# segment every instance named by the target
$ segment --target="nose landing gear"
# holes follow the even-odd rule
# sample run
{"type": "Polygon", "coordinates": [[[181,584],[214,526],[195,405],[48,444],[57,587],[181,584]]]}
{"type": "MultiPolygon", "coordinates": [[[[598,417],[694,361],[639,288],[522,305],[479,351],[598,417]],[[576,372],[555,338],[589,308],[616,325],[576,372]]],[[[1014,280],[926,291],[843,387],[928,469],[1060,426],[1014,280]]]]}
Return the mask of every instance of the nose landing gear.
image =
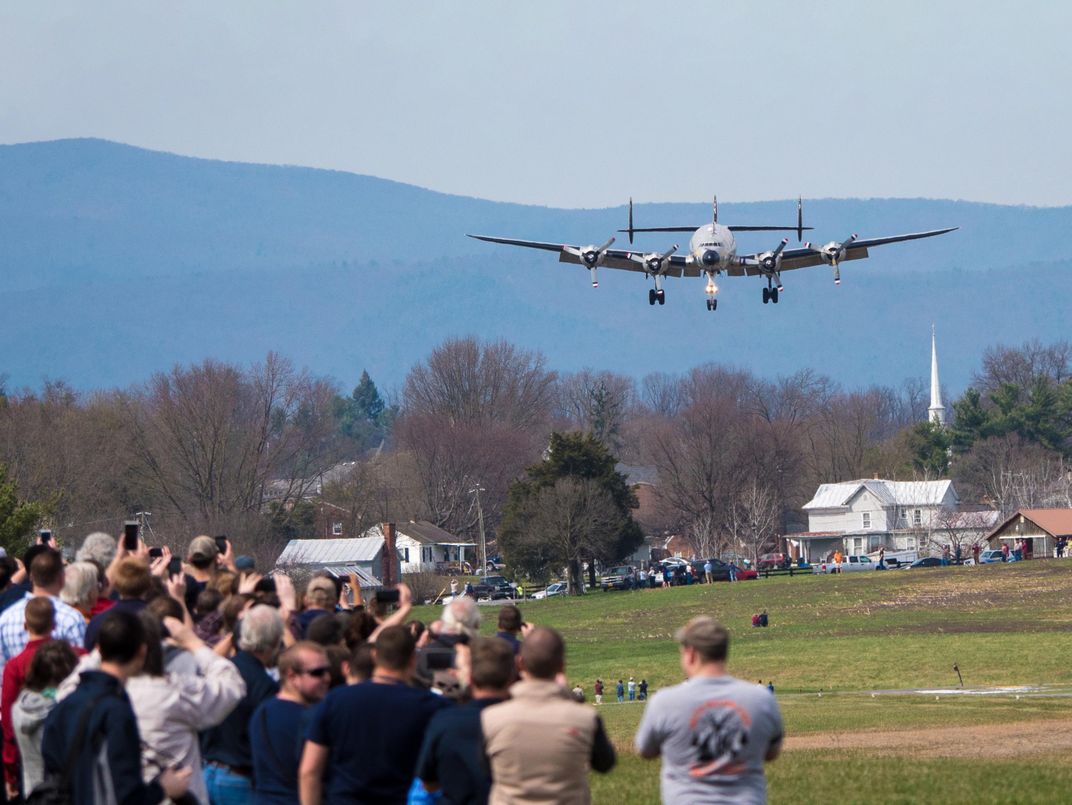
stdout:
{"type": "Polygon", "coordinates": [[[649,289],[649,305],[655,305],[657,302],[660,306],[665,304],[665,290],[661,289],[649,289]]]}
{"type": "Polygon", "coordinates": [[[761,290],[764,304],[772,303],[777,304],[779,300],[779,295],[780,287],[773,287],[772,279],[768,278],[768,287],[761,290]]]}

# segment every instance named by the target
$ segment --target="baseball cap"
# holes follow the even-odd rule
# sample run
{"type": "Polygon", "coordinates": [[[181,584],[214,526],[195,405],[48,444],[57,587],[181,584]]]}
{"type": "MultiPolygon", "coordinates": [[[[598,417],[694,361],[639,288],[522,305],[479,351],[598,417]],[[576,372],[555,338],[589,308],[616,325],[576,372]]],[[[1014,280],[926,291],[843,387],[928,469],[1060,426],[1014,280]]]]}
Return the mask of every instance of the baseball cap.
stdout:
{"type": "Polygon", "coordinates": [[[189,560],[204,560],[215,559],[219,552],[214,539],[208,536],[202,535],[194,538],[190,544],[187,556],[189,560]]]}
{"type": "Polygon", "coordinates": [[[246,555],[240,555],[235,560],[235,566],[237,570],[251,572],[255,570],[255,562],[252,556],[246,555]]]}

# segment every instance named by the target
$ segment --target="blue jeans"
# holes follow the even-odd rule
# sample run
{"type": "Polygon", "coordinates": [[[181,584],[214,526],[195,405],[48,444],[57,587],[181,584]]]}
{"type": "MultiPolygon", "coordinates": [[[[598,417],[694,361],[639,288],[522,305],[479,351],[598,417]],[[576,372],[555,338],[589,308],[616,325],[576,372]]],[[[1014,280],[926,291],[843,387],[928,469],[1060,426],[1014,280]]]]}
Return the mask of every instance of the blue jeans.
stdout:
{"type": "Polygon", "coordinates": [[[211,805],[249,805],[253,802],[252,779],[237,774],[227,769],[211,764],[206,764],[204,770],[204,778],[211,805]]]}
{"type": "Polygon", "coordinates": [[[629,701],[635,701],[635,692],[636,691],[633,690],[629,691],[629,701]]]}

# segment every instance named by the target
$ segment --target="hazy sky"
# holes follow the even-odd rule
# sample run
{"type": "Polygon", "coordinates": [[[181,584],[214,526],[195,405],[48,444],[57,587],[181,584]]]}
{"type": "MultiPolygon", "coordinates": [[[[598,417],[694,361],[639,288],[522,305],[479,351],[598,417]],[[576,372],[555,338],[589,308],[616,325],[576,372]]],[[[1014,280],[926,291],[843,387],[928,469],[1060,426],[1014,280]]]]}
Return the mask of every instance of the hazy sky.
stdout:
{"type": "Polygon", "coordinates": [[[28,2],[0,4],[0,143],[91,136],[184,154],[242,161],[299,164],[365,173],[463,195],[568,207],[615,206],[631,195],[642,201],[752,200],[794,197],[936,197],[1038,205],[1072,204],[1070,152],[1072,63],[1067,44],[1072,5],[1058,2],[688,2],[446,2],[107,2],[28,2]]]}

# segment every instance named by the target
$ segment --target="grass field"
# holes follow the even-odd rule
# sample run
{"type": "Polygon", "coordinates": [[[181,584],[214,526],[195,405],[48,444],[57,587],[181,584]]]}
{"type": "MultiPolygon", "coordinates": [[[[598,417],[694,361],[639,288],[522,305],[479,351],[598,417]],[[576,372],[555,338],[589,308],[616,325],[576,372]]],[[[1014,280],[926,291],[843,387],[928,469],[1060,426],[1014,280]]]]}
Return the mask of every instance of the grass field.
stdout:
{"type": "MultiPolygon", "coordinates": [[[[558,628],[568,639],[568,677],[589,692],[597,675],[612,689],[617,678],[646,678],[654,690],[682,680],[672,632],[695,614],[713,614],[731,629],[730,672],[746,680],[774,680],[788,735],[782,757],[767,768],[771,803],[1007,803],[1072,801],[1072,607],[1072,562],[1038,561],[1019,564],[761,580],[740,583],[587,595],[583,598],[524,603],[525,620],[558,628]],[[751,628],[751,615],[765,607],[771,616],[769,629],[751,628]],[[953,663],[960,665],[965,687],[988,695],[948,694],[959,685],[953,663]]],[[[620,753],[619,765],[610,775],[591,777],[595,803],[658,803],[658,763],[640,760],[631,749],[643,704],[606,704],[599,710],[620,753]]],[[[495,608],[490,608],[485,631],[493,631],[495,608]]],[[[416,616],[429,621],[436,614],[427,608],[416,616]]]]}

